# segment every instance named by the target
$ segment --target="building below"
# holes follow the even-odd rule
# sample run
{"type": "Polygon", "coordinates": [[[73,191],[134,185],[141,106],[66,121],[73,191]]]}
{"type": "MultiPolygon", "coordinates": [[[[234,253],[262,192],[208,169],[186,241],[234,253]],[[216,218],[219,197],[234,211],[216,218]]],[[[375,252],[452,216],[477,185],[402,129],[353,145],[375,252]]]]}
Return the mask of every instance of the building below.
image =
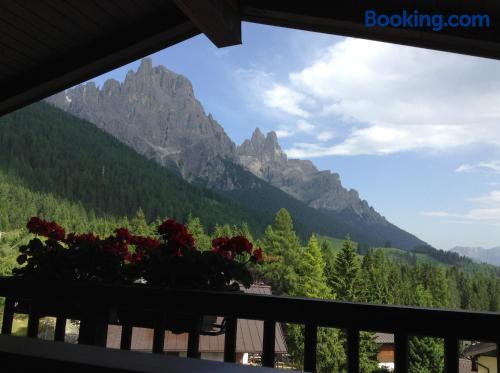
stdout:
{"type": "Polygon", "coordinates": [[[481,342],[474,342],[467,346],[464,350],[462,354],[466,358],[470,359],[471,363],[471,373],[500,373],[497,369],[497,347],[495,343],[481,342]]]}

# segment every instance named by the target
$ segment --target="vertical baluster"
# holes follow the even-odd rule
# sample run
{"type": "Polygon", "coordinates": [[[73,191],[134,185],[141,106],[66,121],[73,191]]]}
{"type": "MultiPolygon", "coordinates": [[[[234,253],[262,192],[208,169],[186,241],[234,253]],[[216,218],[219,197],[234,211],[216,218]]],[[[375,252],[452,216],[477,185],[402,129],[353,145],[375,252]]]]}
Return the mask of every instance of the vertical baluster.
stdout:
{"type": "Polygon", "coordinates": [[[395,373],[407,373],[409,368],[408,357],[408,334],[399,332],[395,334],[395,373]]]}
{"type": "Polygon", "coordinates": [[[203,316],[196,316],[193,321],[192,328],[188,336],[188,346],[187,357],[192,358],[200,358],[199,347],[199,343],[200,331],[202,326],[203,316]]]}
{"type": "Polygon", "coordinates": [[[224,354],[224,362],[235,362],[236,356],[236,348],[237,326],[237,319],[233,317],[226,317],[225,320],[225,331],[224,354]]]}
{"type": "Polygon", "coordinates": [[[497,363],[497,372],[499,372],[500,373],[500,340],[498,340],[496,344],[497,348],[496,351],[497,351],[496,355],[497,363]]]}
{"type": "Polygon", "coordinates": [[[317,343],[317,325],[309,323],[305,325],[304,351],[304,371],[309,372],[316,372],[316,365],[317,343]]]}
{"type": "Polygon", "coordinates": [[[87,310],[87,314],[82,319],[80,322],[80,326],[78,340],[78,344],[83,344],[99,346],[105,347],[107,343],[108,321],[108,314],[107,310],[103,309],[95,311],[91,310],[87,310]]]}
{"type": "Polygon", "coordinates": [[[56,323],[54,335],[54,340],[57,341],[64,341],[65,337],[66,322],[66,318],[62,317],[57,317],[56,319],[56,323]]]}
{"type": "Polygon", "coordinates": [[[153,353],[160,354],[164,353],[165,332],[166,324],[166,314],[162,311],[157,314],[157,316],[155,321],[155,325],[153,339],[153,353]]]}
{"type": "Polygon", "coordinates": [[[133,328],[131,324],[127,322],[128,323],[123,323],[121,332],[120,345],[120,349],[125,350],[130,350],[132,341],[133,328]]]}
{"type": "Polygon", "coordinates": [[[359,373],[359,355],[360,337],[359,330],[355,329],[347,329],[347,349],[348,369],[348,373],[359,373]]]}
{"type": "Polygon", "coordinates": [[[38,337],[39,327],[40,316],[39,314],[38,307],[35,301],[32,301],[28,318],[27,335],[27,337],[32,338],[36,338],[38,337]]]}
{"type": "Polygon", "coordinates": [[[14,300],[11,298],[7,298],[5,299],[2,325],[1,334],[10,335],[12,332],[12,328],[14,312],[14,300]]]}
{"type": "Polygon", "coordinates": [[[263,348],[262,365],[266,367],[274,367],[275,361],[275,342],[276,322],[271,320],[265,320],[264,323],[263,348]]]}
{"type": "Polygon", "coordinates": [[[459,340],[455,337],[445,337],[445,373],[458,373],[459,369],[459,340]]]}

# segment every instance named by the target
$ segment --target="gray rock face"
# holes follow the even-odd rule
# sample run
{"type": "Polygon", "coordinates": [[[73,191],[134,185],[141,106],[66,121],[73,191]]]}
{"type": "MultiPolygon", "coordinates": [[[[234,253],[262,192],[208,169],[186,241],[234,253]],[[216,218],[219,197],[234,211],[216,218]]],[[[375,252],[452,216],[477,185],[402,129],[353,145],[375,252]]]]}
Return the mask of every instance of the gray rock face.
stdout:
{"type": "Polygon", "coordinates": [[[470,258],[477,262],[481,262],[490,264],[500,266],[500,247],[495,247],[488,249],[480,247],[469,247],[457,246],[450,249],[450,250],[459,254],[470,258]]]}
{"type": "Polygon", "coordinates": [[[153,67],[151,59],[145,58],[136,72],[129,71],[123,83],[110,79],[99,89],[92,81],[48,98],[48,102],[72,114],[89,121],[139,152],[178,172],[186,180],[219,190],[231,190],[238,187],[253,187],[253,185],[240,185],[237,176],[226,168],[228,164],[238,164],[259,177],[312,207],[340,212],[346,211],[368,223],[387,224],[386,220],[364,201],[360,199],[357,191],[343,188],[338,174],[327,171],[318,171],[310,160],[289,159],[281,149],[275,132],[265,135],[257,128],[251,138],[237,148],[222,128],[210,115],[206,115],[202,106],[194,95],[192,85],[188,79],[161,66],[153,67]]]}
{"type": "Polygon", "coordinates": [[[130,146],[138,152],[156,160],[160,163],[176,170],[189,182],[202,181],[205,185],[222,189],[232,189],[231,181],[220,177],[224,172],[224,160],[228,159],[232,161],[235,153],[235,145],[211,115],[206,115],[200,102],[195,98],[190,81],[184,77],[167,70],[164,66],[153,67],[151,59],[145,58],[136,72],[129,71],[123,83],[111,79],[106,81],[100,90],[92,81],[48,98],[48,102],[81,118],[86,119],[130,146]]]}
{"type": "Polygon", "coordinates": [[[238,160],[245,168],[261,178],[314,208],[334,211],[338,212],[346,210],[350,210],[367,222],[378,223],[387,223],[384,217],[377,213],[365,200],[361,200],[357,191],[353,189],[348,190],[343,187],[338,174],[327,171],[319,171],[310,160],[288,159],[278,143],[276,132],[269,132],[265,137],[257,127],[250,140],[245,140],[236,150],[238,160]]]}

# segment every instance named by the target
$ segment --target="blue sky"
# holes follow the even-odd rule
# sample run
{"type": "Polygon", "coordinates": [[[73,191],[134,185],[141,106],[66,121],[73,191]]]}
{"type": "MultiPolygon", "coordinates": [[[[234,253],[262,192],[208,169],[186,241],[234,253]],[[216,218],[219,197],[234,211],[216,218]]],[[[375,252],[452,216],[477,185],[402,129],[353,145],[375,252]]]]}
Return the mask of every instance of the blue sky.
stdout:
{"type": "MultiPolygon", "coordinates": [[[[338,172],[345,187],[354,189],[387,219],[440,249],[448,249],[456,245],[493,247],[500,244],[500,62],[454,54],[253,24],[243,24],[243,45],[218,50],[203,34],[152,55],[154,65],[162,65],[191,79],[197,97],[237,144],[250,137],[256,126],[264,131],[277,130],[280,143],[289,156],[312,160],[320,168],[338,172]]],[[[99,84],[109,77],[122,81],[128,70],[138,68],[138,61],[94,79],[99,84]]]]}

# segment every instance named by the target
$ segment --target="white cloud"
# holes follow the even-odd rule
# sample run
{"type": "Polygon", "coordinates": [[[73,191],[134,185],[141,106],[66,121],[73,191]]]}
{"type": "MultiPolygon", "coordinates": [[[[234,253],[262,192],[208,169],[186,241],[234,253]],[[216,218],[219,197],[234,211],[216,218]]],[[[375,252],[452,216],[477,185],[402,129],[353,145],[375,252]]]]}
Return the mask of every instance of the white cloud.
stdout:
{"type": "Polygon", "coordinates": [[[280,126],[280,127],[276,132],[276,133],[279,138],[290,137],[295,135],[299,133],[305,133],[309,134],[313,132],[316,128],[316,126],[306,121],[301,119],[296,122],[295,126],[280,126]]]}
{"type": "Polygon", "coordinates": [[[480,203],[481,204],[485,205],[500,204],[500,190],[492,190],[488,195],[484,196],[476,197],[467,199],[467,201],[480,203]]]}
{"type": "Polygon", "coordinates": [[[461,223],[471,223],[480,222],[484,224],[495,225],[500,225],[500,190],[492,190],[487,195],[466,199],[466,201],[478,204],[464,213],[455,213],[444,211],[428,211],[420,212],[420,215],[439,218],[458,218],[461,223]]]}
{"type": "Polygon", "coordinates": [[[420,212],[420,215],[434,217],[446,217],[455,216],[455,215],[448,212],[442,211],[423,211],[425,212],[420,212]]]}
{"type": "Polygon", "coordinates": [[[301,157],[318,157],[332,155],[342,156],[351,155],[386,155],[413,150],[443,151],[455,146],[474,144],[477,137],[462,126],[429,125],[425,126],[410,125],[404,126],[381,126],[376,125],[365,128],[354,129],[343,142],[329,146],[311,143],[295,143],[288,151],[296,157],[299,152],[301,157]]]}
{"type": "Polygon", "coordinates": [[[479,162],[475,164],[462,164],[454,171],[459,173],[468,172],[483,172],[500,173],[500,161],[496,160],[492,161],[485,161],[479,162]]]}
{"type": "Polygon", "coordinates": [[[321,131],[316,135],[316,139],[321,142],[325,142],[330,140],[334,138],[335,137],[335,133],[332,131],[321,131]]]}
{"type": "Polygon", "coordinates": [[[309,117],[311,115],[302,107],[312,101],[305,96],[305,95],[301,93],[282,85],[276,84],[264,93],[265,104],[271,108],[278,109],[292,115],[305,118],[309,117]]]}
{"type": "Polygon", "coordinates": [[[321,143],[328,141],[318,135],[316,144],[295,144],[290,150],[294,155],[301,154],[305,156],[372,154],[381,155],[410,151],[446,151],[473,144],[491,144],[500,147],[500,65],[498,61],[364,40],[356,39],[345,39],[326,49],[324,53],[300,70],[290,73],[285,81],[266,82],[260,86],[262,102],[265,106],[301,118],[317,118],[331,116],[348,125],[357,124],[357,128],[351,128],[343,139],[333,145],[327,146],[321,143]]]}

